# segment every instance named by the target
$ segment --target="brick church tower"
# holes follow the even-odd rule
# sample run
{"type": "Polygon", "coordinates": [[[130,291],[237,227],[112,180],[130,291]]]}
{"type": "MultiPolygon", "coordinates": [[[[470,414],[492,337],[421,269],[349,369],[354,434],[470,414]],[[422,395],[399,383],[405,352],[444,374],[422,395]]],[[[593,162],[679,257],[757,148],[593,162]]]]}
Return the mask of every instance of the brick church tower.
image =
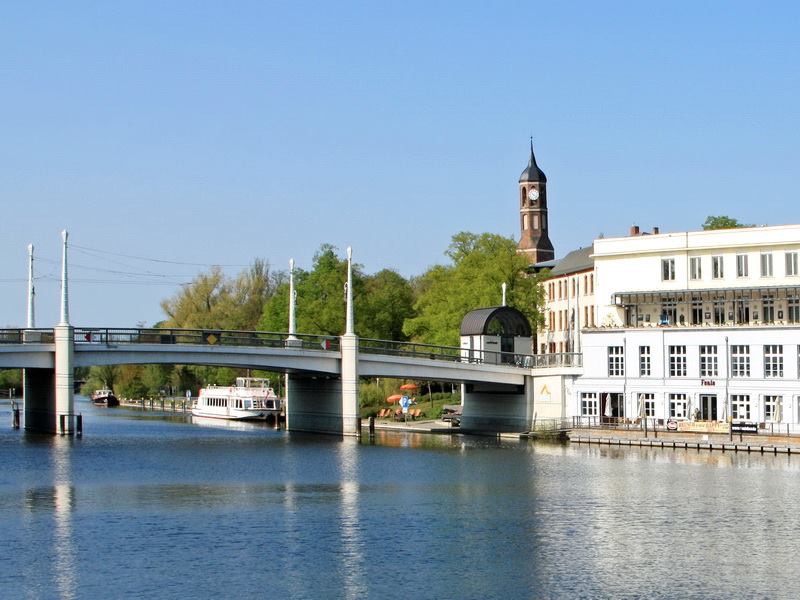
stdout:
{"type": "Polygon", "coordinates": [[[532,265],[544,261],[554,260],[555,256],[553,246],[548,236],[547,179],[544,173],[538,166],[535,158],[531,138],[530,156],[528,166],[522,173],[519,180],[520,218],[520,228],[521,234],[518,246],[518,252],[525,255],[532,265]]]}

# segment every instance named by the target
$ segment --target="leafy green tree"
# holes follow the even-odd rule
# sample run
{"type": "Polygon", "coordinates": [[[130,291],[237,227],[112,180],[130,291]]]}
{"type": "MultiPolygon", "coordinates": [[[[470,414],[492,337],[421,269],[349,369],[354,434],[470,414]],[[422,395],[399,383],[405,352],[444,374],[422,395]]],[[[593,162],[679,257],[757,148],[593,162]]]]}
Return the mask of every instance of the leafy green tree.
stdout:
{"type": "Polygon", "coordinates": [[[404,332],[414,340],[427,343],[447,345],[458,345],[460,323],[466,313],[474,309],[501,305],[502,287],[503,282],[507,284],[507,304],[521,310],[529,319],[534,329],[542,322],[540,308],[543,304],[543,293],[538,276],[526,274],[527,260],[516,252],[516,244],[513,239],[489,233],[479,234],[463,232],[454,235],[446,253],[453,265],[432,267],[414,283],[418,296],[414,307],[418,315],[405,321],[404,332]]]}
{"type": "Polygon", "coordinates": [[[357,299],[356,330],[360,336],[378,339],[402,341],[408,339],[403,330],[405,320],[413,316],[414,293],[410,283],[394,270],[385,269],[364,279],[363,296],[357,299]]]}
{"type": "Polygon", "coordinates": [[[198,275],[192,283],[184,287],[172,297],[161,302],[161,307],[168,318],[160,324],[165,327],[193,328],[198,329],[240,329],[251,330],[256,328],[265,304],[285,276],[285,273],[272,273],[264,260],[256,259],[251,267],[233,279],[227,278],[219,267],[213,267],[209,272],[198,275]]]}
{"type": "Polygon", "coordinates": [[[721,215],[719,216],[708,216],[702,226],[703,230],[709,230],[726,229],[739,228],[752,227],[755,225],[749,224],[742,224],[737,219],[727,216],[721,215]]]}
{"type": "MultiPolygon", "coordinates": [[[[344,332],[346,312],[344,285],[347,277],[347,261],[336,256],[336,248],[329,244],[323,244],[315,255],[311,271],[296,270],[294,275],[297,300],[296,328],[298,333],[338,336],[344,332]]],[[[353,291],[356,334],[363,337],[398,340],[406,339],[402,329],[404,320],[413,313],[413,291],[408,281],[394,271],[385,269],[372,276],[363,275],[361,265],[353,264],[353,291]]],[[[285,332],[288,328],[288,283],[282,283],[265,305],[259,326],[260,330],[285,332]]]]}
{"type": "Polygon", "coordinates": [[[88,395],[95,390],[106,388],[111,389],[116,392],[117,388],[115,386],[119,378],[120,372],[120,367],[115,365],[103,365],[101,366],[92,366],[89,370],[85,378],[85,383],[81,386],[81,391],[84,395],[88,395]]]}
{"type": "Polygon", "coordinates": [[[16,389],[17,396],[22,397],[22,370],[18,369],[2,369],[0,372],[0,389],[6,390],[12,388],[16,389]]]}

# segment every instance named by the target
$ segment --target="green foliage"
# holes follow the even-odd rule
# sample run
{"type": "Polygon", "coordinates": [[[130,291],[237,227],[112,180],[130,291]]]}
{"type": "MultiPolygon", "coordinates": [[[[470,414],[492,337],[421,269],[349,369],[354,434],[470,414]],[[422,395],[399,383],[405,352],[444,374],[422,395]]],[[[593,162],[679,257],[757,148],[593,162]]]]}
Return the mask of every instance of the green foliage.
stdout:
{"type": "Polygon", "coordinates": [[[403,341],[408,339],[403,330],[404,321],[414,314],[413,304],[414,300],[413,290],[409,282],[396,272],[387,268],[365,279],[363,289],[363,296],[359,298],[357,318],[355,327],[359,336],[377,339],[403,341]]]}
{"type": "Polygon", "coordinates": [[[18,369],[2,369],[0,372],[0,389],[16,388],[18,397],[22,395],[22,370],[18,369]]]}
{"type": "MultiPolygon", "coordinates": [[[[323,244],[315,256],[311,271],[296,270],[294,275],[296,298],[296,327],[298,333],[338,336],[344,333],[346,310],[344,285],[347,279],[347,260],[337,258],[333,245],[323,244]]],[[[413,292],[411,286],[402,276],[388,269],[371,276],[364,275],[360,265],[353,264],[353,288],[355,323],[355,331],[359,336],[382,339],[406,340],[402,330],[403,323],[407,317],[413,313],[413,292]]],[[[284,283],[278,287],[270,299],[266,302],[259,324],[260,329],[266,331],[285,332],[288,328],[289,285],[284,283]]]]}
{"type": "Polygon", "coordinates": [[[193,328],[198,329],[228,329],[251,330],[255,329],[261,316],[265,302],[272,296],[285,277],[285,273],[271,273],[268,265],[264,260],[256,259],[251,267],[233,279],[226,278],[219,267],[213,267],[209,273],[199,274],[191,284],[183,287],[177,294],[161,303],[162,309],[169,318],[160,324],[165,327],[193,328]]]}
{"type": "Polygon", "coordinates": [[[526,274],[527,260],[516,252],[516,244],[513,239],[493,234],[477,234],[462,232],[454,235],[446,254],[453,262],[450,266],[434,266],[414,282],[417,298],[414,307],[418,315],[405,321],[404,332],[415,341],[434,344],[456,346],[459,342],[459,328],[463,315],[472,310],[500,305],[502,294],[501,287],[504,282],[507,286],[507,304],[520,310],[528,317],[534,330],[542,321],[540,309],[544,302],[538,276],[526,274]]]}
{"type": "Polygon", "coordinates": [[[711,230],[724,229],[741,228],[752,227],[755,225],[749,224],[742,224],[737,219],[727,216],[721,215],[719,216],[708,216],[702,226],[703,230],[711,230]]]}

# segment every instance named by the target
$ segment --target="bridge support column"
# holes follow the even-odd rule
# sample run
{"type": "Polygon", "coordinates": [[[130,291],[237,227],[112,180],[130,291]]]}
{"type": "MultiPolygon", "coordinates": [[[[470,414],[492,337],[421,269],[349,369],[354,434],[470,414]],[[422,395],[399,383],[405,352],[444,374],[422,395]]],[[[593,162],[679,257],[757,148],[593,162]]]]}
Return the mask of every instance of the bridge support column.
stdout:
{"type": "Polygon", "coordinates": [[[343,434],[348,435],[358,435],[360,431],[360,424],[356,421],[360,419],[359,402],[358,350],[358,337],[351,334],[345,334],[341,339],[341,371],[342,389],[341,402],[343,421],[343,434]]]}
{"type": "Polygon", "coordinates": [[[75,430],[74,399],[74,334],[73,327],[67,324],[59,324],[54,329],[55,353],[55,412],[57,416],[58,433],[65,434],[73,434],[75,430]],[[62,422],[64,429],[60,430],[62,422]]]}
{"type": "Polygon", "coordinates": [[[320,433],[339,434],[344,434],[344,422],[342,412],[342,381],[334,378],[316,377],[289,373],[286,380],[286,427],[288,431],[300,431],[320,433]]]}
{"type": "Polygon", "coordinates": [[[357,356],[358,342],[356,336],[345,336],[341,338],[342,365],[340,378],[330,378],[290,373],[286,375],[286,427],[288,431],[302,431],[343,435],[358,435],[357,419],[359,418],[357,356]]]}
{"type": "Polygon", "coordinates": [[[462,399],[463,409],[461,421],[461,430],[479,433],[522,432],[529,430],[533,414],[533,402],[534,394],[533,377],[526,376],[524,385],[515,385],[482,383],[462,384],[462,399]]]}
{"type": "Polygon", "coordinates": [[[50,433],[57,433],[58,420],[54,409],[56,404],[55,393],[55,373],[54,369],[28,368],[23,370],[23,385],[24,425],[26,430],[35,432],[50,433]]]}

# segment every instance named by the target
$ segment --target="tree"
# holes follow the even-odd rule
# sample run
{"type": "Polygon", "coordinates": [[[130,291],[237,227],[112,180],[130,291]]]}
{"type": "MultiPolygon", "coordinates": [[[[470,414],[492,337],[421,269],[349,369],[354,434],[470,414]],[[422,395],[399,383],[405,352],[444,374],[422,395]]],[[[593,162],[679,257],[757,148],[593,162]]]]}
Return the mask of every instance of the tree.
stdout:
{"type": "Polygon", "coordinates": [[[418,315],[407,320],[403,331],[414,340],[427,343],[447,345],[458,345],[460,323],[466,313],[474,309],[501,305],[502,283],[507,284],[507,304],[516,307],[526,315],[534,329],[543,321],[539,309],[543,304],[543,294],[537,275],[526,275],[527,260],[516,252],[516,244],[513,239],[489,233],[479,234],[462,232],[453,236],[451,243],[445,254],[451,259],[453,264],[448,266],[435,265],[413,283],[418,296],[414,307],[418,315]]]}
{"type": "Polygon", "coordinates": [[[410,283],[394,270],[385,269],[364,279],[363,296],[357,304],[359,308],[356,321],[356,329],[360,336],[378,339],[402,341],[409,339],[403,330],[405,320],[413,316],[414,293],[410,283]]]}
{"type": "MultiPolygon", "coordinates": [[[[296,270],[294,276],[297,299],[296,308],[296,325],[298,333],[338,336],[344,333],[346,310],[344,285],[347,277],[347,260],[337,258],[336,248],[329,244],[323,244],[315,255],[311,271],[296,270]]],[[[413,314],[413,291],[408,281],[394,271],[385,269],[372,276],[363,275],[361,265],[353,264],[353,290],[355,321],[355,331],[359,336],[381,339],[402,340],[406,339],[402,329],[405,319],[413,314]]],[[[284,332],[288,330],[288,284],[282,283],[265,305],[259,326],[260,330],[284,332]]]]}
{"type": "Polygon", "coordinates": [[[256,259],[251,267],[232,280],[226,277],[219,267],[213,267],[209,272],[198,275],[192,283],[183,287],[177,294],[161,303],[162,310],[169,318],[161,324],[166,327],[194,328],[199,329],[213,328],[226,329],[255,329],[259,321],[265,304],[286,275],[282,273],[272,274],[267,263],[260,259],[256,259]]]}
{"type": "Polygon", "coordinates": [[[703,230],[709,230],[726,229],[739,228],[752,227],[755,225],[749,224],[742,224],[737,219],[727,216],[721,215],[719,216],[708,216],[702,226],[703,230]]]}

